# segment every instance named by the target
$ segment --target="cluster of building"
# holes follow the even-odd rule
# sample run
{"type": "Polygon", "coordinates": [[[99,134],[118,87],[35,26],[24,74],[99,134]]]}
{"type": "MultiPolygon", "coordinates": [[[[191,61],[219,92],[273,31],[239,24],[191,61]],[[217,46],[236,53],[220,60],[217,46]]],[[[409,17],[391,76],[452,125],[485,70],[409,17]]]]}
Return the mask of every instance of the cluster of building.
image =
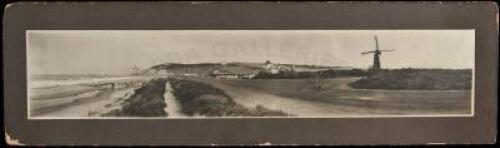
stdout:
{"type": "Polygon", "coordinates": [[[225,67],[222,69],[215,70],[209,75],[213,78],[224,79],[250,79],[254,78],[257,74],[264,71],[265,72],[273,74],[277,74],[282,71],[292,71],[294,70],[294,66],[289,67],[278,64],[273,64],[268,60],[262,65],[262,69],[256,70],[250,70],[246,69],[244,70],[240,69],[236,69],[229,67],[225,67]]]}
{"type": "Polygon", "coordinates": [[[257,74],[258,73],[252,72],[248,72],[230,71],[225,69],[221,69],[219,70],[215,70],[209,75],[213,78],[224,79],[250,79],[254,78],[257,74]]]}
{"type": "Polygon", "coordinates": [[[294,69],[295,69],[293,65],[290,67],[283,66],[279,64],[275,64],[271,63],[268,59],[264,64],[263,67],[265,70],[266,71],[272,74],[277,74],[281,71],[294,71],[294,69]]]}
{"type": "Polygon", "coordinates": [[[281,71],[288,71],[292,70],[293,72],[294,66],[287,66],[278,64],[274,64],[267,60],[262,66],[261,68],[257,67],[251,68],[243,66],[227,66],[226,64],[222,64],[223,66],[211,71],[201,71],[195,72],[187,68],[181,72],[178,71],[175,73],[170,70],[166,69],[157,69],[150,72],[152,74],[158,76],[181,75],[186,76],[203,77],[207,77],[221,79],[251,79],[255,77],[262,72],[266,72],[272,74],[277,74],[281,71]]]}

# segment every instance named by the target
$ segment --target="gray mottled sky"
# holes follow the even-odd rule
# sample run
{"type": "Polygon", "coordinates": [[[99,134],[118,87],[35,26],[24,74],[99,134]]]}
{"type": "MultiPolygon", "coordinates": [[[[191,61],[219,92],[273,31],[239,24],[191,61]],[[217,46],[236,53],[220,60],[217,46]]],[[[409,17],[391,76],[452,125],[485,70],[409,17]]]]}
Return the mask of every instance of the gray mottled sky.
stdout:
{"type": "Polygon", "coordinates": [[[28,44],[29,69],[31,74],[116,74],[129,73],[132,66],[136,64],[142,68],[146,68],[154,64],[168,62],[190,63],[209,62],[230,62],[234,61],[247,62],[264,62],[268,59],[274,63],[307,64],[338,66],[350,66],[360,68],[368,68],[372,63],[374,57],[370,55],[362,56],[361,52],[374,49],[375,44],[373,38],[374,34],[378,36],[381,49],[395,49],[396,51],[381,54],[382,68],[473,68],[474,62],[474,30],[314,30],[291,30],[257,31],[243,30],[239,31],[231,30],[196,30],[172,30],[99,31],[52,31],[48,30],[44,31],[31,30],[27,32],[28,44]]]}

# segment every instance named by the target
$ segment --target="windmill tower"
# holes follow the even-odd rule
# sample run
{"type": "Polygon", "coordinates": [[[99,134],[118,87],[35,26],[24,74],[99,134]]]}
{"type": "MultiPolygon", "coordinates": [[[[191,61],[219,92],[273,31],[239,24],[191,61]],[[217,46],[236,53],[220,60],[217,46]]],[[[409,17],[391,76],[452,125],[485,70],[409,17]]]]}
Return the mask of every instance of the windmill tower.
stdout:
{"type": "Polygon", "coordinates": [[[374,36],[375,44],[375,50],[363,52],[361,53],[362,55],[371,54],[373,53],[374,54],[374,58],[373,65],[369,68],[372,69],[381,69],[381,66],[380,57],[383,51],[384,52],[394,51],[394,49],[388,50],[380,50],[379,47],[378,39],[376,35],[374,36]]]}

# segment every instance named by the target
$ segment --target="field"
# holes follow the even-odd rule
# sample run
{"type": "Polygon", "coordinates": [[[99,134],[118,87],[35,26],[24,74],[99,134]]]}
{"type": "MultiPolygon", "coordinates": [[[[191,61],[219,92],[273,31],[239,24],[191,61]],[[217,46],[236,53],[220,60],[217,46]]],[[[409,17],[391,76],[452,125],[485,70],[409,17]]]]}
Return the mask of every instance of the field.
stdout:
{"type": "Polygon", "coordinates": [[[324,79],[320,80],[310,79],[284,79],[272,80],[268,79],[264,80],[220,80],[210,79],[198,80],[215,86],[220,88],[226,92],[238,102],[239,100],[242,104],[261,105],[273,109],[279,109],[289,113],[307,116],[355,115],[418,115],[441,114],[470,114],[471,90],[383,90],[361,89],[353,89],[346,85],[360,79],[361,78],[339,78],[337,79],[324,79]]]}

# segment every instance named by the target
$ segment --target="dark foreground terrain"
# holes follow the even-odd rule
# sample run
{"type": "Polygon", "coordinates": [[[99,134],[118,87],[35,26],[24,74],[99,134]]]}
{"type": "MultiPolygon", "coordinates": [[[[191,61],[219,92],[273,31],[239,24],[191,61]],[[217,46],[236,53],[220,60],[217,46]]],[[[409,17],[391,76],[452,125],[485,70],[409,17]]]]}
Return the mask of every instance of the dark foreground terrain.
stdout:
{"type": "Polygon", "coordinates": [[[182,112],[190,116],[196,115],[209,116],[211,117],[216,116],[283,116],[288,115],[280,111],[275,111],[265,108],[261,106],[256,106],[256,108],[247,108],[241,105],[236,103],[233,99],[222,90],[214,87],[208,84],[197,82],[195,81],[170,78],[169,81],[172,85],[174,91],[174,95],[181,104],[182,112]]]}
{"type": "Polygon", "coordinates": [[[173,90],[173,95],[180,106],[181,113],[187,116],[208,117],[260,116],[285,116],[290,115],[280,111],[271,110],[261,106],[257,106],[254,108],[248,108],[236,103],[236,102],[222,90],[215,88],[210,85],[193,81],[171,78],[154,79],[148,82],[142,87],[136,90],[134,94],[129,98],[125,100],[121,108],[113,111],[105,116],[122,116],[145,117],[160,117],[170,115],[165,110],[165,108],[175,104],[166,104],[164,96],[166,83],[170,83],[173,90]]]}
{"type": "Polygon", "coordinates": [[[135,90],[134,94],[127,99],[122,103],[122,108],[114,110],[104,116],[138,116],[142,117],[161,116],[166,116],[169,114],[164,111],[164,108],[168,105],[164,102],[163,97],[165,86],[166,80],[162,79],[155,79],[148,82],[142,87],[135,90]]]}

